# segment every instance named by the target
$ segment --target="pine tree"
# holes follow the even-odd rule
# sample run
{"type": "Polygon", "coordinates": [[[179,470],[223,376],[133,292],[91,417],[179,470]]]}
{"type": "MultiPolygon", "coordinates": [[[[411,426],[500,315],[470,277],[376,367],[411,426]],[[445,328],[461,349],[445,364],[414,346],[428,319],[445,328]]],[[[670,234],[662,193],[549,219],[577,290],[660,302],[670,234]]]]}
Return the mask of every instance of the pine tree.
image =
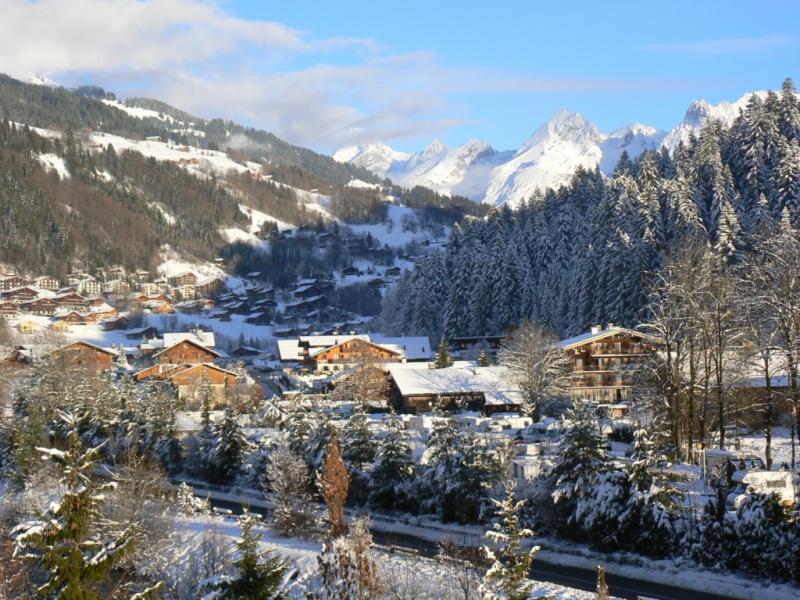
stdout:
{"type": "Polygon", "coordinates": [[[248,444],[237,422],[235,412],[232,406],[228,405],[225,410],[222,422],[218,425],[215,437],[216,445],[213,451],[214,480],[221,482],[228,482],[237,475],[241,466],[243,457],[248,444]]]}
{"type": "Polygon", "coordinates": [[[360,406],[355,413],[351,416],[343,430],[342,441],[342,457],[350,464],[362,471],[374,461],[377,449],[374,437],[369,427],[369,417],[360,406]]]}
{"type": "Polygon", "coordinates": [[[385,421],[387,432],[380,445],[377,452],[374,466],[370,474],[370,505],[386,509],[403,509],[408,505],[410,500],[407,488],[408,482],[412,480],[414,473],[414,464],[412,459],[411,450],[406,440],[401,420],[397,415],[391,414],[385,421]]]}
{"type": "Polygon", "coordinates": [[[281,445],[274,449],[267,459],[265,477],[262,483],[266,495],[271,505],[270,520],[272,526],[280,535],[289,535],[312,536],[318,530],[318,519],[309,490],[309,480],[307,464],[286,445],[281,445]]]}
{"type": "Polygon", "coordinates": [[[494,500],[498,510],[499,521],[493,525],[493,529],[486,532],[485,536],[490,542],[492,546],[484,546],[483,551],[486,557],[492,564],[482,580],[481,589],[485,600],[527,600],[535,585],[528,578],[533,560],[540,548],[537,545],[526,551],[521,546],[525,539],[533,535],[532,531],[520,526],[520,513],[525,503],[524,501],[515,502],[515,484],[508,481],[505,485],[505,497],[501,500],[494,500]]]}
{"type": "Polygon", "coordinates": [[[279,600],[287,597],[283,591],[284,579],[288,566],[288,562],[276,556],[272,551],[260,552],[258,547],[261,535],[256,529],[260,522],[260,517],[246,510],[238,518],[241,539],[236,542],[239,555],[235,563],[236,575],[226,578],[216,586],[216,598],[228,600],[279,600]]]}
{"type": "Polygon", "coordinates": [[[55,597],[67,600],[89,600],[102,598],[99,591],[108,580],[110,572],[132,549],[134,530],[130,526],[112,534],[104,541],[95,529],[99,515],[99,508],[104,501],[106,492],[115,488],[116,483],[96,484],[91,477],[99,452],[99,446],[82,451],[78,428],[78,421],[74,415],[59,412],[59,417],[69,431],[69,448],[66,453],[56,449],[39,448],[43,458],[57,463],[62,469],[62,482],[67,490],[60,502],[54,503],[39,520],[21,525],[15,529],[18,551],[33,563],[41,566],[47,574],[47,581],[36,590],[43,597],[55,597]]]}
{"type": "Polygon", "coordinates": [[[557,460],[552,473],[555,480],[555,488],[552,495],[553,500],[562,518],[562,526],[574,522],[575,514],[579,502],[591,496],[597,475],[605,469],[606,457],[603,448],[604,442],[598,430],[597,421],[590,406],[577,400],[568,417],[572,425],[563,438],[557,460]]]}
{"type": "Polygon", "coordinates": [[[435,363],[435,367],[438,369],[445,368],[452,366],[453,362],[449,352],[447,341],[444,337],[442,337],[438,350],[435,363]]]}

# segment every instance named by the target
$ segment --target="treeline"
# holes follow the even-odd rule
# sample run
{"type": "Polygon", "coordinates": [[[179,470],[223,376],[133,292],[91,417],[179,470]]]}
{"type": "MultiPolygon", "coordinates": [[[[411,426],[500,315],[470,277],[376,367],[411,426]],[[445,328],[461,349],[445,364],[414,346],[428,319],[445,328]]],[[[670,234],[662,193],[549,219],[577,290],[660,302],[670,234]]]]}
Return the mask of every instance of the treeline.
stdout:
{"type": "Polygon", "coordinates": [[[800,197],[800,107],[793,82],[787,79],[780,94],[754,95],[730,129],[712,121],[670,155],[664,150],[647,152],[633,162],[623,153],[613,177],[607,179],[598,171],[577,170],[570,185],[534,198],[515,212],[503,207],[483,219],[467,220],[455,228],[444,252],[419,263],[386,300],[382,318],[385,329],[396,332],[459,335],[495,334],[526,320],[535,321],[565,336],[587,330],[592,324],[608,322],[633,326],[646,319],[647,294],[666,257],[691,240],[707,244],[723,263],[736,264],[751,248],[751,238],[766,222],[778,220],[785,208],[796,223],[800,197]]]}

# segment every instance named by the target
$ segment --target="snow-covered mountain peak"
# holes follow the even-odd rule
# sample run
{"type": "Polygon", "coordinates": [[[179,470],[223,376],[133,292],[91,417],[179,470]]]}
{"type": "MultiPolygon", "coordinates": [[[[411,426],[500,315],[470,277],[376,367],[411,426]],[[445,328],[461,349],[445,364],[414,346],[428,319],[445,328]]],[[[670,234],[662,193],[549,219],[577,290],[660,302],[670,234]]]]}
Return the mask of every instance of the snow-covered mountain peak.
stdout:
{"type": "Polygon", "coordinates": [[[639,123],[634,123],[615,130],[608,135],[609,138],[622,138],[631,139],[637,136],[654,136],[660,133],[664,134],[663,130],[639,123]]]}
{"type": "Polygon", "coordinates": [[[573,143],[582,144],[588,142],[598,142],[603,138],[594,124],[586,120],[582,114],[574,111],[561,110],[538,129],[518,149],[517,154],[521,154],[549,139],[558,139],[573,143]]]}
{"type": "Polygon", "coordinates": [[[441,154],[447,150],[447,146],[445,146],[438,138],[435,139],[425,147],[422,153],[422,156],[427,159],[441,154]]]}
{"type": "Polygon", "coordinates": [[[350,163],[364,168],[374,173],[380,177],[386,177],[393,163],[400,161],[406,161],[411,156],[407,153],[396,151],[385,144],[378,142],[355,146],[343,147],[334,153],[333,158],[338,161],[344,163],[350,163]]]}
{"type": "Polygon", "coordinates": [[[50,87],[58,87],[58,84],[56,82],[40,73],[34,73],[27,78],[26,81],[31,84],[36,85],[40,85],[50,87]]]}
{"type": "Polygon", "coordinates": [[[751,92],[732,102],[724,102],[714,105],[700,98],[690,104],[681,122],[668,132],[640,123],[633,123],[605,134],[578,112],[563,110],[556,113],[515,151],[499,152],[483,141],[471,140],[457,147],[449,148],[436,139],[421,152],[410,154],[398,153],[383,145],[370,145],[370,150],[336,152],[336,159],[361,165],[404,186],[423,185],[442,193],[465,195],[475,200],[495,204],[509,203],[513,206],[530,197],[537,189],[556,188],[568,182],[577,167],[598,168],[604,173],[611,175],[623,151],[633,160],[644,151],[665,148],[670,152],[682,141],[687,141],[692,133],[698,132],[709,119],[718,119],[726,126],[730,126],[753,94],[763,97],[767,92],[751,92]]]}

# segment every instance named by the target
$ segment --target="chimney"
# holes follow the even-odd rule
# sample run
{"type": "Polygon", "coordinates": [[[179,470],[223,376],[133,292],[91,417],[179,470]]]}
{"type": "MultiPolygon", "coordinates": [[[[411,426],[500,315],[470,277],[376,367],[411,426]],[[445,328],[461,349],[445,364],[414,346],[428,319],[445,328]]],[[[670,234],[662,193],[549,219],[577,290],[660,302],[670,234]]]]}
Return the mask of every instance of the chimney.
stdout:
{"type": "Polygon", "coordinates": [[[600,333],[601,329],[601,327],[600,325],[596,325],[591,327],[591,333],[592,335],[596,335],[600,333]]]}
{"type": "Polygon", "coordinates": [[[609,322],[606,327],[608,329],[613,329],[614,327],[614,323],[609,322]]]}

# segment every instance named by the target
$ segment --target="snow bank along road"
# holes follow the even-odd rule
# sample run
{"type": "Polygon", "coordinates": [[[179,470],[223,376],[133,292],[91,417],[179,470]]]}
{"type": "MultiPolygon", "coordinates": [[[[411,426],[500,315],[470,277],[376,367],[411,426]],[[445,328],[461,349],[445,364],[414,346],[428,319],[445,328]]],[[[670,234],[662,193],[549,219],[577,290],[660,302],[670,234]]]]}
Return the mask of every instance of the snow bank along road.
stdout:
{"type": "MultiPolygon", "coordinates": [[[[614,566],[606,566],[607,572],[607,580],[612,596],[629,600],[636,600],[643,597],[655,600],[730,600],[729,596],[687,589],[614,574],[614,566]]],[[[536,558],[531,573],[532,579],[566,586],[588,591],[596,590],[596,572],[592,569],[563,565],[536,558]]],[[[383,531],[373,528],[373,539],[379,545],[389,549],[412,550],[428,556],[434,556],[438,550],[435,542],[404,533],[383,531]]],[[[208,497],[213,507],[240,513],[245,503],[236,500],[219,498],[207,487],[194,484],[201,496],[200,490],[209,492],[208,497]]],[[[267,511],[255,503],[248,505],[249,510],[266,515],[267,511]]]]}

